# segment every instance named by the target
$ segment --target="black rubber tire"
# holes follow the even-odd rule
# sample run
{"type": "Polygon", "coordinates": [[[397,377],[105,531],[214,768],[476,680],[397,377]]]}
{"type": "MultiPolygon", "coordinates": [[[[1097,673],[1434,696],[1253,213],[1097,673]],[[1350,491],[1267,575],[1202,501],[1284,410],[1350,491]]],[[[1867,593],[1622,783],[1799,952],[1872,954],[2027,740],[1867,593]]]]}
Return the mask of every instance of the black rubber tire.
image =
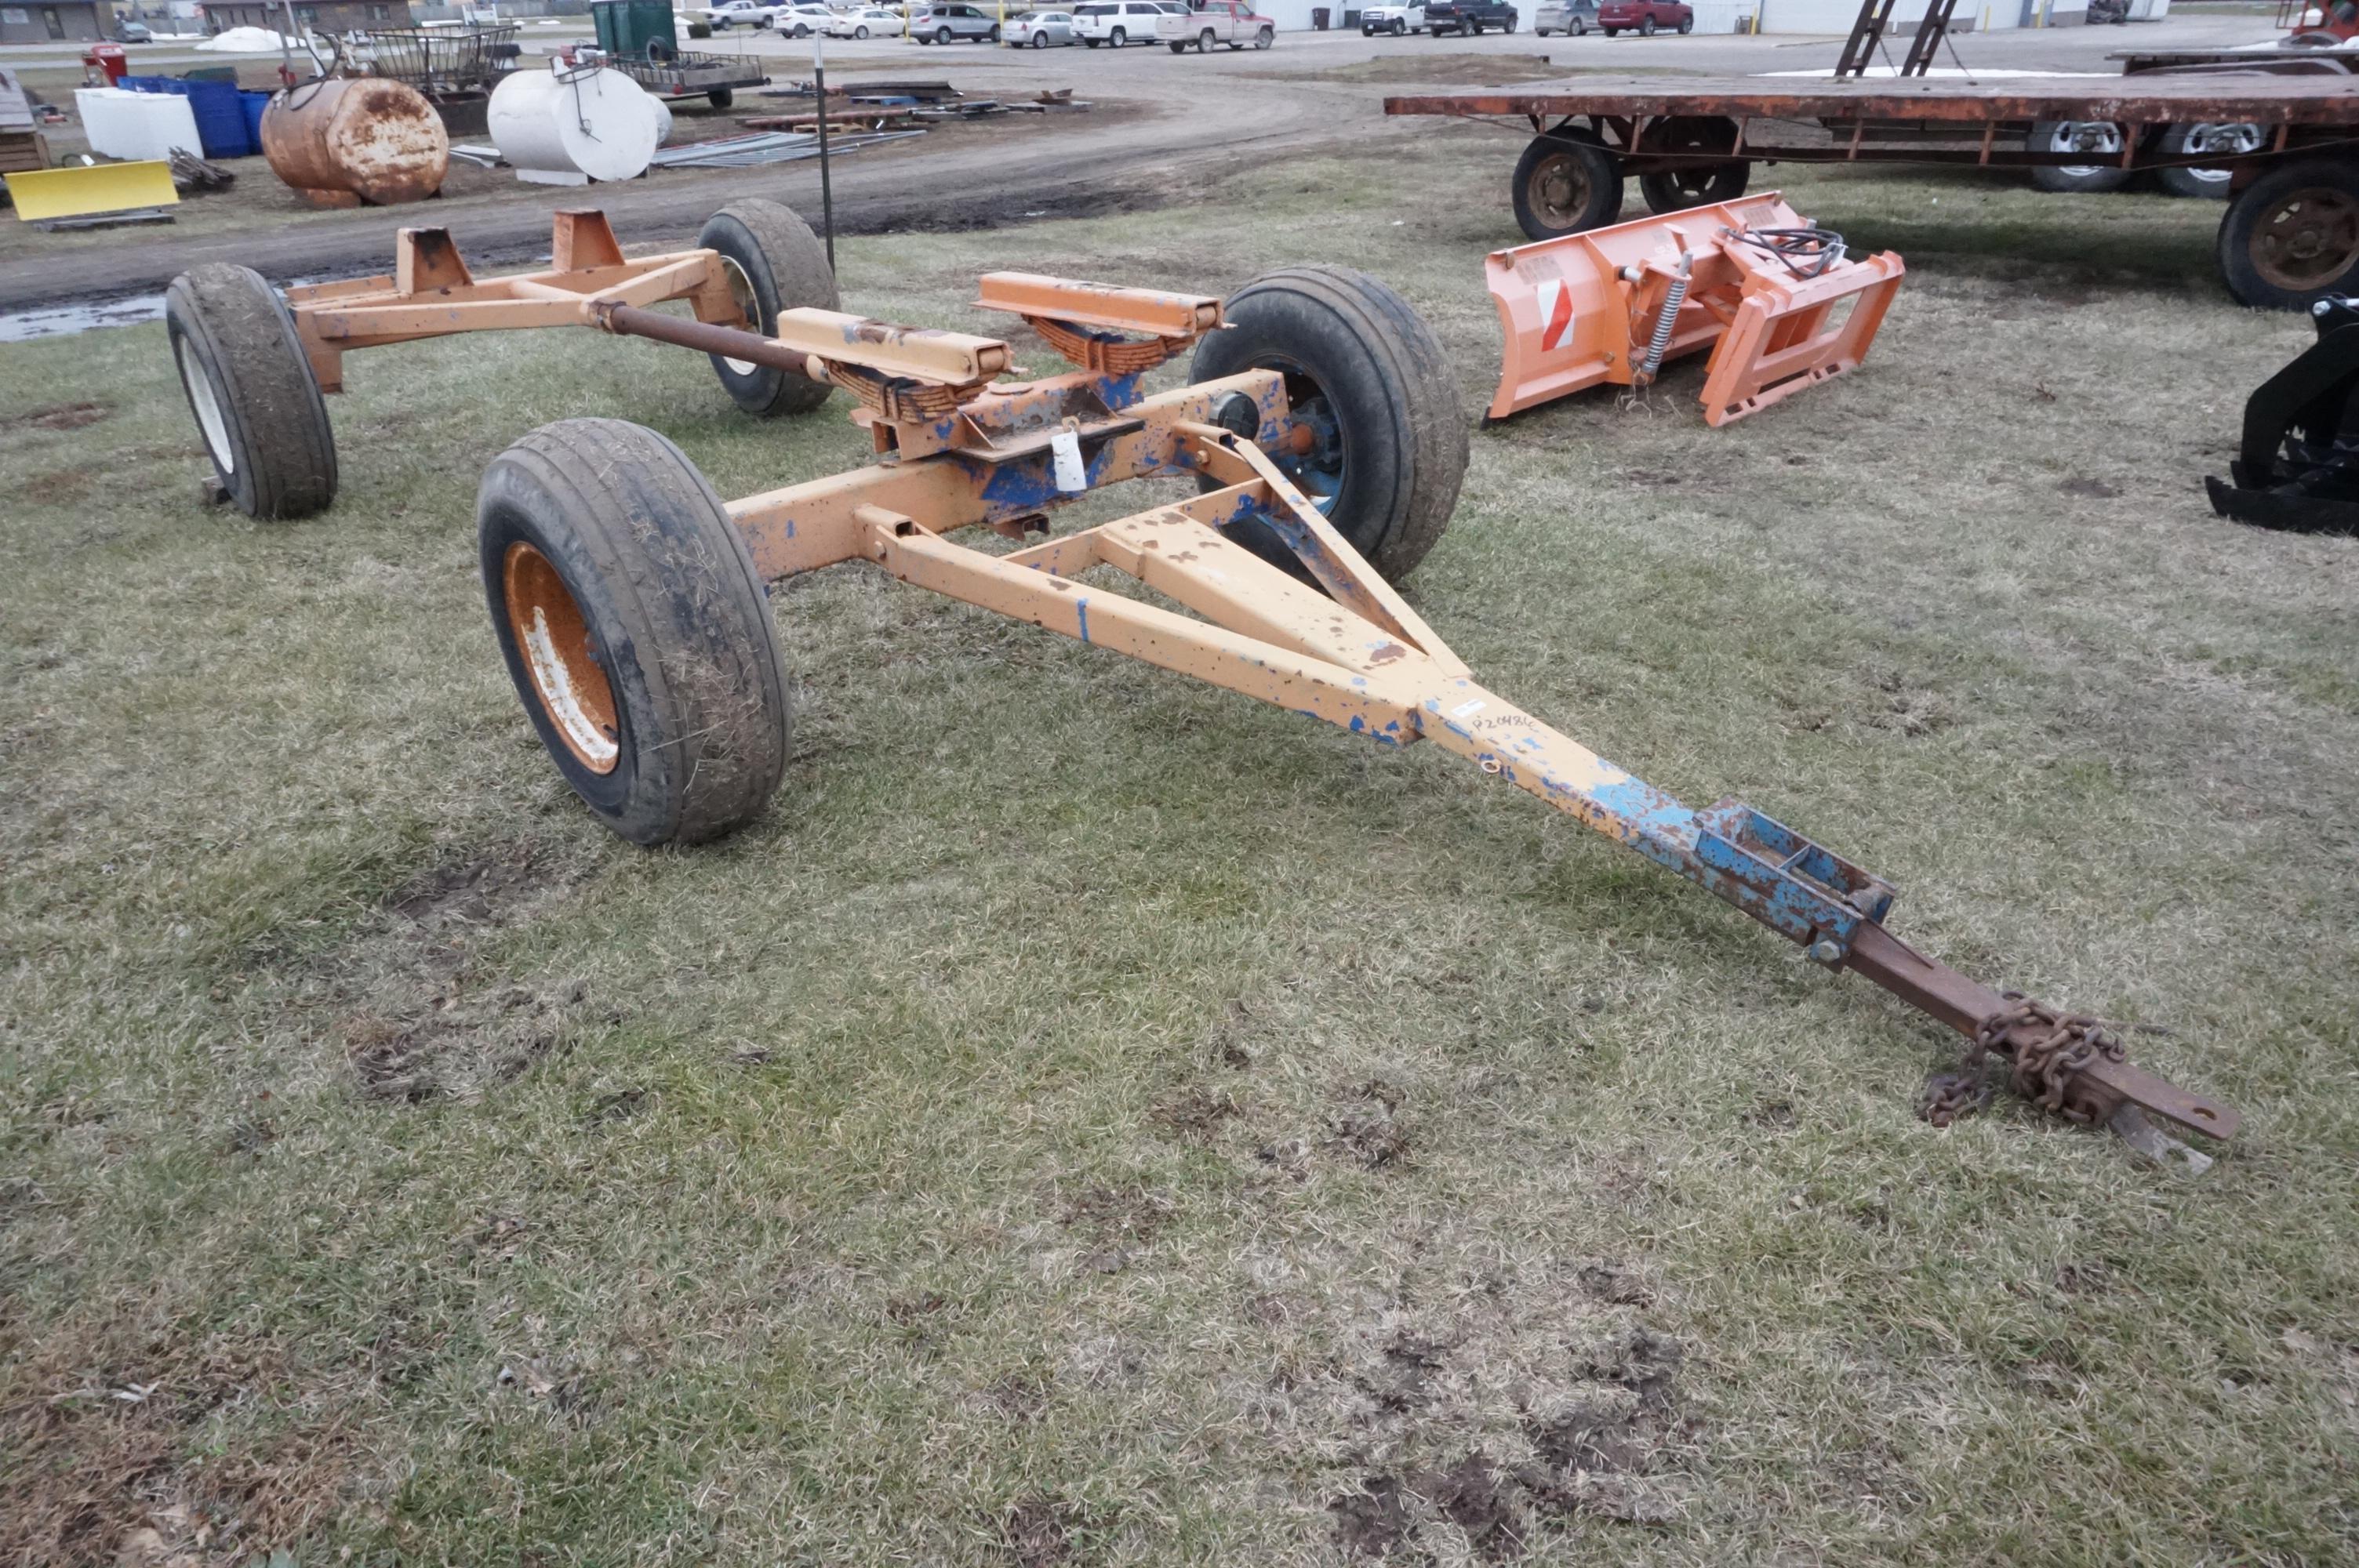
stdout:
{"type": "Polygon", "coordinates": [[[1048,47],[1049,42],[1044,32],[1036,32],[1030,37],[1029,47],[1037,49],[1048,47]]]}
{"type": "Polygon", "coordinates": [[[495,634],[519,697],[560,773],[594,814],[621,837],[641,845],[700,843],[732,831],[759,816],[781,781],[789,749],[790,701],[768,599],[746,544],[712,486],[672,442],[654,430],[615,419],[571,419],[539,427],[508,448],[487,468],[477,496],[479,556],[495,634]],[[600,773],[577,756],[536,687],[506,603],[508,566],[515,545],[528,545],[552,565],[582,617],[590,660],[604,676],[613,697],[612,771],[600,773]]]}
{"type": "MultiPolygon", "coordinates": [[[[2232,171],[2226,168],[2176,167],[2157,169],[2157,181],[2167,193],[2188,199],[2226,200],[2230,195],[2232,171]]],[[[2189,140],[2198,135],[2230,130],[2234,127],[2201,124],[2166,126],[2157,145],[2158,156],[2167,158],[2201,155],[2201,150],[2218,150],[2215,144],[2190,154],[2189,140]]],[[[2258,126],[2246,128],[2258,134],[2258,126]]],[[[2254,145],[2260,145],[2257,134],[2254,145]]]]}
{"type": "Polygon", "coordinates": [[[2241,304],[2256,308],[2307,309],[2322,296],[2359,290],[2359,246],[2344,251],[2339,269],[2332,255],[2296,278],[2284,276],[2284,263],[2267,270],[2270,247],[2268,215],[2307,191],[2317,191],[2348,209],[2359,206],[2359,161],[2321,157],[2274,167],[2232,198],[2215,238],[2215,255],[2229,293],[2241,304]]]}
{"type": "MultiPolygon", "coordinates": [[[[1260,367],[1282,370],[1295,387],[1310,383],[1326,397],[1340,435],[1342,480],[1329,520],[1387,581],[1397,582],[1417,566],[1444,532],[1454,508],[1470,451],[1455,377],[1431,330],[1397,292],[1366,274],[1342,267],[1313,265],[1281,269],[1256,278],[1225,303],[1227,329],[1201,340],[1191,362],[1190,380],[1199,383],[1260,367]]],[[[1256,524],[1234,536],[1266,559],[1290,566],[1296,558],[1266,526],[1256,524]]]]}
{"type": "Polygon", "coordinates": [[[1390,23],[1389,31],[1392,36],[1397,38],[1405,36],[1407,31],[1405,18],[1394,17],[1390,23]]]}
{"type": "Polygon", "coordinates": [[[1184,41],[1173,40],[1169,43],[1169,51],[1175,55],[1180,55],[1185,53],[1188,46],[1184,41]]]}
{"type": "Polygon", "coordinates": [[[1082,40],[1085,48],[1093,49],[1099,47],[1100,40],[1090,38],[1085,38],[1082,40]]]}
{"type": "Polygon", "coordinates": [[[1201,54],[1209,53],[1210,49],[1217,40],[1214,33],[1210,28],[1200,32],[1195,41],[1197,51],[1201,54]]]}
{"type": "Polygon", "coordinates": [[[1692,15],[1680,20],[1676,29],[1679,35],[1685,36],[1690,34],[1694,26],[1692,15]]]}
{"type": "Polygon", "coordinates": [[[1515,216],[1524,234],[1536,242],[1612,224],[1622,211],[1625,179],[1618,158],[1585,130],[1547,132],[1528,144],[1516,166],[1511,190],[1515,216]],[[1568,203],[1561,208],[1550,207],[1535,190],[1557,161],[1563,160],[1565,175],[1573,181],[1568,203]]]}
{"type": "Polygon", "coordinates": [[[1603,27],[1603,31],[1604,36],[1610,39],[1617,37],[1620,29],[1614,27],[1603,27]]]}
{"type": "MultiPolygon", "coordinates": [[[[1712,168],[1648,173],[1639,176],[1640,191],[1652,213],[1669,214],[1708,204],[1733,200],[1743,195],[1749,182],[1750,163],[1738,159],[1712,168]]],[[[1658,150],[1689,153],[1715,153],[1734,150],[1739,132],[1734,121],[1718,115],[1675,116],[1648,131],[1647,145],[1658,150]]]]}
{"type": "Polygon", "coordinates": [[[988,29],[986,34],[981,41],[986,45],[995,45],[999,43],[1001,38],[1001,32],[998,26],[995,25],[988,29]]]}
{"type": "Polygon", "coordinates": [[[1504,34],[1512,35],[1516,32],[1518,25],[1518,19],[1512,12],[1502,28],[1504,34]]]}
{"type": "Polygon", "coordinates": [[[1258,29],[1253,41],[1253,48],[1256,50],[1266,50],[1274,45],[1274,29],[1267,27],[1258,29]]]}
{"type": "MultiPolygon", "coordinates": [[[[2055,193],[2092,193],[2115,190],[2131,181],[2131,170],[2093,163],[2087,166],[2033,165],[2027,171],[2034,189],[2055,193]]],[[[2025,137],[2027,151],[2045,152],[2068,122],[2037,122],[2025,137]]],[[[2091,154],[2094,157],[2116,155],[2091,154]]]]}
{"type": "Polygon", "coordinates": [[[708,91],[706,98],[712,108],[725,110],[734,103],[734,90],[726,88],[718,88],[708,91]]]}
{"type": "Polygon", "coordinates": [[[1669,214],[1700,206],[1734,200],[1742,196],[1749,183],[1750,164],[1743,159],[1705,170],[1693,169],[1640,175],[1639,187],[1649,211],[1658,214],[1669,214]]]}
{"type": "Polygon", "coordinates": [[[1585,19],[1577,16],[1572,18],[1569,31],[1571,36],[1577,38],[1585,37],[1588,29],[1585,19]]]}
{"type": "Polygon", "coordinates": [[[167,292],[168,333],[183,391],[222,489],[242,514],[262,519],[296,519],[314,514],[331,506],[338,488],[338,469],[332,427],[321,394],[284,299],[276,288],[250,267],[209,262],[179,276],[167,292]]]}
{"type": "Polygon", "coordinates": [[[1116,27],[1110,32],[1107,41],[1111,47],[1119,49],[1126,46],[1128,41],[1126,29],[1116,27]]]}
{"type": "Polygon", "coordinates": [[[1642,17],[1641,23],[1637,30],[1642,37],[1653,37],[1657,29],[1651,15],[1642,17]]]}
{"type": "MultiPolygon", "coordinates": [[[[774,333],[780,310],[808,307],[835,309],[841,298],[821,243],[798,213],[779,203],[750,198],[724,207],[707,221],[699,236],[700,246],[716,251],[742,271],[753,292],[754,330],[766,336],[774,333]]],[[[810,412],[827,401],[830,387],[788,370],[755,365],[740,373],[718,354],[711,362],[723,384],[741,410],[764,417],[810,412]]]]}
{"type": "Polygon", "coordinates": [[[946,47],[953,41],[954,36],[951,30],[947,26],[937,29],[933,38],[937,44],[946,47]]]}

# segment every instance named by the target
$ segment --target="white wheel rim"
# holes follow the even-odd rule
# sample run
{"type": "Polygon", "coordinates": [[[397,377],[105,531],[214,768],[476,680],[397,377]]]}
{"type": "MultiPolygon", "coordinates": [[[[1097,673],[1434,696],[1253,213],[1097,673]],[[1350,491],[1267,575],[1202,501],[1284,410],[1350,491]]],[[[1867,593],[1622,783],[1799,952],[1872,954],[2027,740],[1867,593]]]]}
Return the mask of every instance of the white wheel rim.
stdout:
{"type": "Polygon", "coordinates": [[[201,362],[188,354],[185,339],[175,339],[175,353],[201,435],[211,457],[224,477],[234,474],[235,465],[223,418],[213,386],[201,362]]]}
{"type": "MultiPolygon", "coordinates": [[[[748,330],[758,332],[761,329],[759,304],[749,276],[738,262],[724,254],[720,259],[730,290],[748,325],[748,330]]],[[[722,362],[737,375],[749,375],[758,368],[756,362],[724,356],[722,362]]]]}
{"type": "MultiPolygon", "coordinates": [[[[2117,154],[2121,149],[2121,133],[2116,124],[2097,122],[2060,122],[2051,134],[2050,149],[2056,151],[2077,151],[2117,154]]],[[[2080,178],[2104,172],[2113,165],[2083,165],[2080,166],[2061,166],[2064,173],[2080,178]]]]}

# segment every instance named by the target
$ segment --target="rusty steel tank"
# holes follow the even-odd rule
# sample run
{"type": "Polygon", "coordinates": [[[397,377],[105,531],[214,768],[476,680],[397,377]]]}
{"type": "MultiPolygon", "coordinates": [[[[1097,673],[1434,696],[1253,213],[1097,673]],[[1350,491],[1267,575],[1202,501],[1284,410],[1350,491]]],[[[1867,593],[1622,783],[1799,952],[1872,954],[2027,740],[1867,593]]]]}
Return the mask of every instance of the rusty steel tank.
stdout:
{"type": "Polygon", "coordinates": [[[439,191],[449,167],[449,138],[437,112],[423,95],[404,82],[382,78],[333,78],[274,92],[260,122],[262,149],[275,174],[313,204],[324,207],[395,204],[423,200],[439,191]]]}

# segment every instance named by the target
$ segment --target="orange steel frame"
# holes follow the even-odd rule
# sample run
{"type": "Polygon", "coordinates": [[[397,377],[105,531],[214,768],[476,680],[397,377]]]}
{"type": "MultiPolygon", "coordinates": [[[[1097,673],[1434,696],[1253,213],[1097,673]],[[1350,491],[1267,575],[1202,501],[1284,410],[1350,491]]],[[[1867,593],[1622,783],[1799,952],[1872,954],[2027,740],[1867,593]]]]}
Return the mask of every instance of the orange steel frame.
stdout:
{"type": "Polygon", "coordinates": [[[1662,362],[1711,348],[1701,401],[1707,424],[1716,427],[1748,416],[1796,392],[1859,367],[1906,273],[1902,260],[1889,253],[1837,262],[1815,277],[1803,277],[1735,236],[1745,232],[1807,227],[1776,191],[1592,230],[1494,253],[1485,259],[1485,278],[1506,340],[1501,377],[1486,416],[1494,420],[1603,384],[1634,385],[1645,379],[1644,358],[1687,257],[1688,277],[1662,362]]]}
{"type": "MultiPolygon", "coordinates": [[[[2038,1039],[2034,1024],[1999,1022],[2015,1001],[1915,951],[1883,929],[1890,886],[1739,802],[1694,812],[1487,689],[1288,477],[1280,460],[1313,446],[1277,370],[1254,370],[1147,396],[1138,376],[1222,323],[1218,300],[997,273],[984,279],[978,305],[1019,314],[1079,370],[1035,381],[994,380],[1014,362],[1007,343],[810,309],[782,312],[775,338],[717,330],[621,306],[599,308],[605,328],[772,363],[853,390],[880,460],[868,468],[734,500],[726,508],[767,580],[858,558],[919,587],[1397,745],[1431,741],[1704,887],[1796,942],[1820,965],[1862,975],[2004,1056],[2038,1039]],[[1196,478],[1197,494],[1072,534],[1049,535],[1048,511],[1106,485],[1151,476],[1196,478]],[[1291,551],[1304,577],[1271,566],[1225,532],[1245,521],[1266,523],[1291,551]],[[1097,567],[1121,572],[1193,614],[1150,604],[1086,574],[1097,567]],[[997,553],[952,541],[953,533],[987,527],[1017,546],[997,553]]],[[[2147,1150],[2186,1151],[2143,1119],[2147,1112],[2216,1138],[2234,1131],[2236,1112],[2101,1054],[2072,1069],[2056,1107],[2080,1121],[2107,1121],[2147,1150]]]]}
{"type": "Polygon", "coordinates": [[[397,238],[394,274],[288,288],[284,293],[308,360],[322,392],[342,391],[341,356],[350,350],[468,332],[589,324],[599,304],[652,305],[682,297],[692,302],[698,320],[741,327],[748,324],[717,252],[701,249],[625,259],[602,211],[558,211],[553,220],[551,268],[476,281],[445,229],[403,229],[397,238]]]}

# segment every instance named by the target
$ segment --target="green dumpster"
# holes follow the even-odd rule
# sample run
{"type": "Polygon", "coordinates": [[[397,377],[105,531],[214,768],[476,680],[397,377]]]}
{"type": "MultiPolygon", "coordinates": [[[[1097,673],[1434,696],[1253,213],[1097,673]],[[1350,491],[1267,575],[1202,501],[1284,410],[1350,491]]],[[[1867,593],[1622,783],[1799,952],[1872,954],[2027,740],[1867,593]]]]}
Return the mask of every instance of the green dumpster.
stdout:
{"type": "Polygon", "coordinates": [[[616,59],[665,59],[678,55],[679,48],[671,0],[594,0],[590,8],[593,15],[598,48],[616,59]]]}

